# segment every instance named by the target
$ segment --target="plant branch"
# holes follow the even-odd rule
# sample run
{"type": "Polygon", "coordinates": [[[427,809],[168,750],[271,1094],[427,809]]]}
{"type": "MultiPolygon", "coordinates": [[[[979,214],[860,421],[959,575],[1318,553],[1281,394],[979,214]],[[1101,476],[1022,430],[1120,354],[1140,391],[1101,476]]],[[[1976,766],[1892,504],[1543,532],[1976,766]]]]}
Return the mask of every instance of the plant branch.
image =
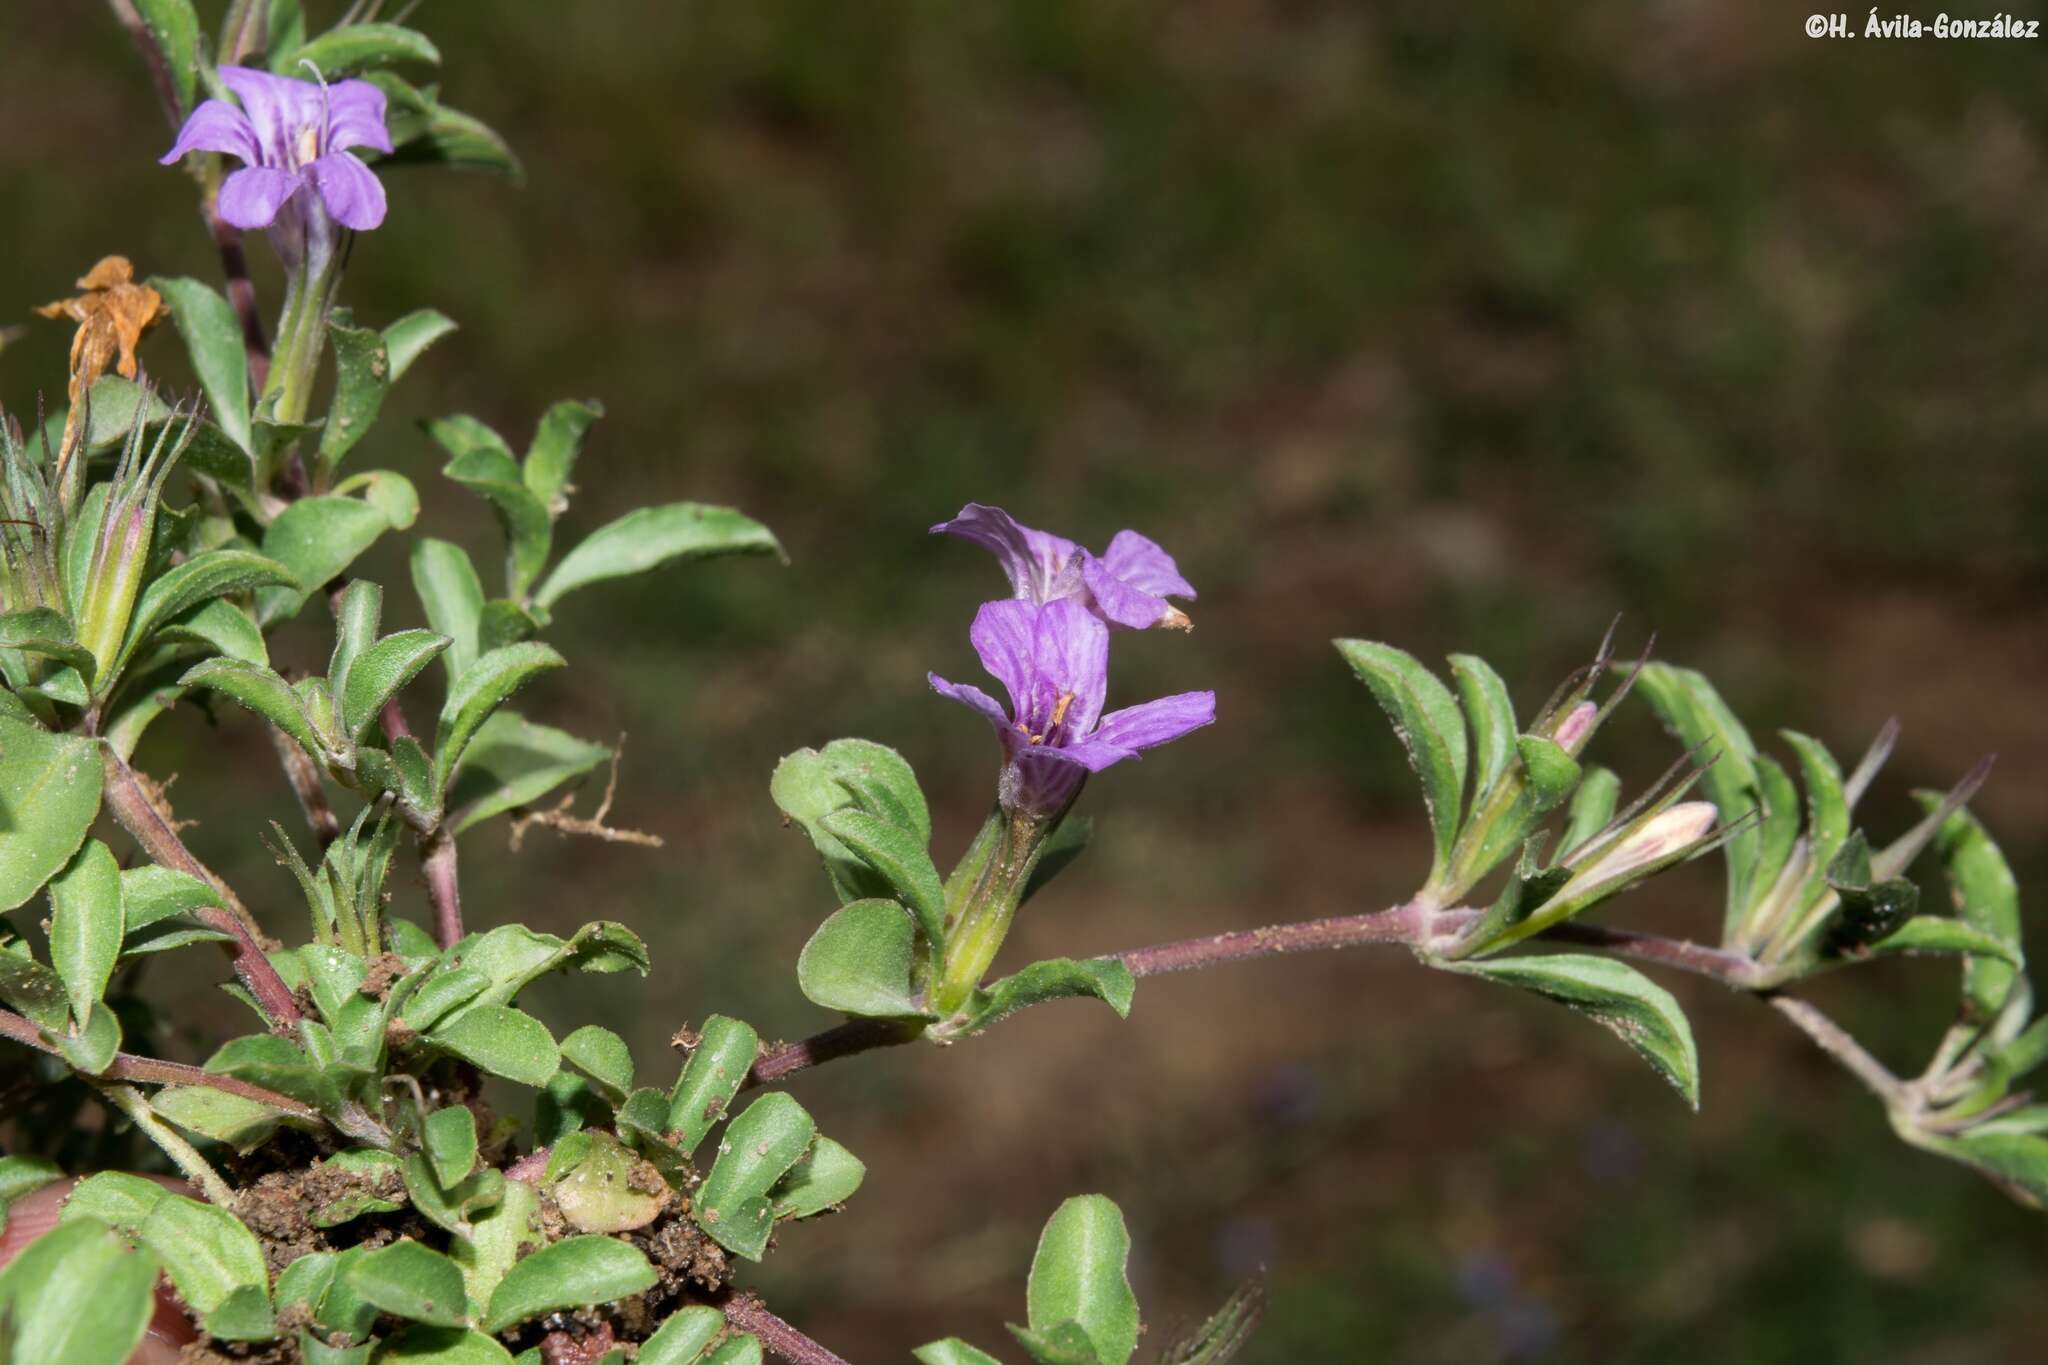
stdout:
{"type": "Polygon", "coordinates": [[[157,1116],[141,1093],[129,1085],[103,1085],[95,1087],[103,1097],[141,1129],[202,1192],[210,1203],[232,1211],[236,1202],[234,1192],[191,1143],[157,1116]]]}
{"type": "Polygon", "coordinates": [[[1684,940],[1677,940],[1604,926],[1566,922],[1553,926],[1536,936],[1539,941],[1602,948],[1618,955],[1667,966],[1712,978],[1736,989],[1753,989],[1762,983],[1765,969],[1751,957],[1684,940]]]}
{"type": "MultiPolygon", "coordinates": [[[[301,1120],[323,1122],[320,1112],[294,1099],[234,1077],[212,1074],[196,1066],[118,1052],[103,1077],[137,1083],[207,1087],[252,1100],[301,1120]]],[[[0,1036],[52,1055],[60,1055],[55,1047],[43,1039],[42,1032],[31,1020],[11,1011],[0,1008],[0,1036]]]]}
{"type": "Polygon", "coordinates": [[[204,865],[181,840],[171,819],[152,787],[108,745],[102,745],[105,800],[117,820],[155,862],[192,876],[211,886],[222,898],[222,906],[254,935],[259,931],[256,922],[226,882],[204,865]]]}
{"type": "Polygon", "coordinates": [[[441,947],[446,948],[461,940],[464,934],[459,887],[456,839],[444,828],[437,828],[419,840],[421,864],[434,914],[436,938],[441,947]]]}
{"type": "Polygon", "coordinates": [[[727,1322],[736,1329],[753,1334],[767,1350],[793,1365],[850,1365],[845,1359],[810,1338],[769,1310],[759,1297],[751,1293],[737,1293],[727,1299],[721,1307],[727,1322]]]}
{"type": "Polygon", "coordinates": [[[196,858],[178,836],[175,827],[142,777],[108,746],[102,745],[106,801],[120,824],[136,839],[154,861],[207,883],[221,896],[221,906],[197,909],[193,915],[208,927],[231,934],[238,943],[232,954],[235,972],[275,1026],[289,1026],[303,1016],[291,991],[269,961],[256,922],[225,882],[196,858]]]}
{"type": "Polygon", "coordinates": [[[915,1041],[922,1036],[922,1026],[916,1023],[904,1024],[889,1020],[855,1019],[802,1040],[784,1044],[770,1050],[757,1059],[744,1083],[745,1088],[773,1083],[790,1074],[842,1057],[915,1041]]]}
{"type": "Polygon", "coordinates": [[[1773,993],[1765,996],[1767,1003],[1889,1105],[1901,1104],[1906,1096],[1906,1085],[1819,1008],[1800,998],[1773,993]]]}
{"type": "Polygon", "coordinates": [[[1115,955],[1137,977],[1160,975],[1262,957],[1381,944],[1421,945],[1436,931],[1438,913],[1416,902],[1377,912],[1284,924],[1146,947],[1115,955]]]}

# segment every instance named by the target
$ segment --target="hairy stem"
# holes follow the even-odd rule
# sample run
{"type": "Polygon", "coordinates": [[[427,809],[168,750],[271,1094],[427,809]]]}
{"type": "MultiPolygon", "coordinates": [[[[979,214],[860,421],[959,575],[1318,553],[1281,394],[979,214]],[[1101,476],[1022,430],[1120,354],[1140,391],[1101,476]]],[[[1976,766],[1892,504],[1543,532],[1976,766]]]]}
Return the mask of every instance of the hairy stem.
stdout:
{"type": "Polygon", "coordinates": [[[420,840],[421,864],[434,913],[437,942],[444,948],[451,946],[464,936],[459,887],[456,839],[444,829],[437,829],[420,840]]]}
{"type": "Polygon", "coordinates": [[[1257,928],[1132,950],[1116,955],[1136,978],[1198,969],[1252,958],[1380,944],[1422,944],[1435,931],[1434,911],[1412,902],[1383,911],[1257,928]]]}
{"type": "MultiPolygon", "coordinates": [[[[259,1102],[301,1120],[321,1122],[320,1112],[294,1099],[234,1077],[212,1074],[196,1066],[119,1052],[103,1075],[108,1078],[137,1083],[188,1086],[203,1086],[259,1102]]],[[[0,1037],[58,1056],[58,1049],[43,1039],[41,1030],[30,1020],[11,1011],[0,1008],[0,1037]]]]}
{"type": "Polygon", "coordinates": [[[234,1192],[191,1143],[156,1115],[140,1092],[128,1085],[104,1085],[97,1087],[100,1094],[125,1115],[164,1152],[186,1177],[215,1205],[232,1211],[236,1202],[234,1192]]]}
{"type": "Polygon", "coordinates": [[[729,1298],[722,1306],[727,1322],[736,1329],[754,1334],[769,1352],[794,1365],[850,1365],[845,1359],[810,1338],[769,1310],[759,1297],[750,1293],[738,1293],[729,1298]]]}
{"type": "Polygon", "coordinates": [[[1803,999],[1775,993],[1766,996],[1767,1003],[1889,1105],[1902,1103],[1907,1092],[1904,1083],[1821,1010],[1803,999]]]}
{"type": "Polygon", "coordinates": [[[1708,976],[1736,989],[1753,988],[1761,983],[1765,969],[1751,957],[1683,940],[1676,940],[1603,926],[1566,922],[1551,927],[1538,936],[1541,941],[1603,948],[1615,954],[1708,976]]]}
{"type": "Polygon", "coordinates": [[[171,821],[135,771],[108,746],[102,745],[106,803],[119,823],[136,839],[154,861],[207,883],[221,896],[221,905],[197,910],[194,916],[211,928],[234,935],[233,965],[238,977],[259,1003],[274,1026],[290,1026],[302,1016],[291,991],[268,960],[256,922],[225,882],[196,858],[178,836],[171,821]]]}

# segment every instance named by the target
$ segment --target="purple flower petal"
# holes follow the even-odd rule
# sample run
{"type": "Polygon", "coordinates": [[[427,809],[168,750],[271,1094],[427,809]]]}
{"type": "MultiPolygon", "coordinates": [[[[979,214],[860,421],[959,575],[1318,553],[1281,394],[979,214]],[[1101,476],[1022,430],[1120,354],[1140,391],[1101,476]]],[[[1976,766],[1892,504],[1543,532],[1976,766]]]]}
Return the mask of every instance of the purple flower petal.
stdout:
{"type": "Polygon", "coordinates": [[[1039,609],[1026,601],[1004,600],[982,604],[970,629],[970,640],[985,670],[1005,687],[1011,699],[1011,715],[1020,718],[1029,715],[1035,674],[1035,633],[1039,609]]]}
{"type": "Polygon", "coordinates": [[[223,220],[237,229],[252,230],[270,226],[287,200],[305,185],[304,177],[294,172],[261,167],[246,167],[229,174],[222,183],[218,197],[218,210],[223,220]]]}
{"type": "Polygon", "coordinates": [[[1171,741],[1215,720],[1215,694],[1211,690],[1173,695],[1113,712],[1104,716],[1089,740],[1133,751],[1153,747],[1171,741]]]}
{"type": "Polygon", "coordinates": [[[1157,597],[1177,596],[1195,600],[1197,593],[1181,574],[1174,559],[1152,540],[1135,531],[1126,529],[1117,533],[1100,559],[1109,571],[1134,588],[1157,597]]]}
{"type": "Polygon", "coordinates": [[[257,137],[263,163],[277,168],[297,164],[293,154],[309,127],[317,133],[325,131],[324,93],[319,84],[275,75],[249,67],[223,66],[217,69],[224,84],[238,97],[257,137]]]}
{"type": "Polygon", "coordinates": [[[1094,730],[1106,695],[1109,629],[1079,601],[1063,598],[1036,609],[1033,627],[1033,694],[1030,707],[1020,709],[1017,718],[1031,726],[1034,733],[1085,736],[1094,730]]]}
{"type": "Polygon", "coordinates": [[[1061,748],[1042,750],[1049,757],[1056,757],[1077,765],[1090,772],[1098,772],[1118,762],[1138,756],[1137,750],[1091,737],[1073,741],[1061,748]]]}
{"type": "Polygon", "coordinates": [[[179,131],[173,148],[160,159],[161,164],[171,165],[192,151],[218,152],[237,157],[247,164],[256,164],[260,158],[256,136],[250,121],[243,112],[220,100],[208,99],[197,106],[179,131]]]}
{"type": "Polygon", "coordinates": [[[388,154],[394,150],[386,122],[387,100],[384,91],[364,80],[349,79],[332,83],[328,88],[328,126],[323,151],[336,152],[360,146],[388,154]]]}
{"type": "Polygon", "coordinates": [[[1000,734],[1014,733],[1009,714],[997,701],[980,689],[971,685],[952,683],[931,672],[927,679],[932,688],[940,694],[970,707],[985,716],[1000,734]]]}
{"type": "Polygon", "coordinates": [[[318,192],[332,217],[343,226],[360,231],[377,228],[385,218],[386,198],[380,181],[358,158],[346,152],[332,152],[317,159],[305,168],[305,176],[318,192]]]}
{"type": "Polygon", "coordinates": [[[1135,587],[1117,575],[1104,560],[1089,555],[1084,564],[1083,579],[1096,607],[1109,622],[1133,629],[1144,629],[1174,621],[1184,623],[1187,619],[1162,597],[1135,587]]]}
{"type": "Polygon", "coordinates": [[[1001,508],[969,502],[954,519],[932,526],[932,533],[951,534],[980,544],[996,555],[1019,599],[1039,604],[1075,594],[1080,586],[1079,548],[1074,542],[1021,525],[1001,508]]]}

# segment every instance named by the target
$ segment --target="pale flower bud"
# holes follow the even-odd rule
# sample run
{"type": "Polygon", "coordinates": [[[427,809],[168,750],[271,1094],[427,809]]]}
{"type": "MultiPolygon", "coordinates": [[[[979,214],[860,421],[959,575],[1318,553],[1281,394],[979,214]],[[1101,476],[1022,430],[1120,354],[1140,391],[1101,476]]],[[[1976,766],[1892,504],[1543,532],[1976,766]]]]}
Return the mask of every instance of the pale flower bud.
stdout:
{"type": "Polygon", "coordinates": [[[1577,871],[1572,882],[1584,888],[1623,880],[1639,869],[1680,856],[1707,836],[1718,819],[1717,807],[1709,801],[1680,802],[1657,814],[1591,865],[1577,871]]]}
{"type": "Polygon", "coordinates": [[[1599,708],[1594,702],[1588,700],[1580,703],[1567,714],[1558,726],[1551,739],[1569,754],[1576,755],[1590,736],[1598,716],[1599,708]]]}

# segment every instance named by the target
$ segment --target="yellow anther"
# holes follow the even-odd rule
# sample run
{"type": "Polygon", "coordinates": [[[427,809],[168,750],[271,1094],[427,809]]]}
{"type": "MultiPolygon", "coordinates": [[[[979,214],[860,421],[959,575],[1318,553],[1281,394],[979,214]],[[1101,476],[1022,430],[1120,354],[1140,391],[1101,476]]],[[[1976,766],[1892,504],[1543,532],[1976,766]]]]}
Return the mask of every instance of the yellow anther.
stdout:
{"type": "Polygon", "coordinates": [[[1068,692],[1061,695],[1058,699],[1051,716],[1048,728],[1056,727],[1061,724],[1067,711],[1075,699],[1075,694],[1068,692]]]}

